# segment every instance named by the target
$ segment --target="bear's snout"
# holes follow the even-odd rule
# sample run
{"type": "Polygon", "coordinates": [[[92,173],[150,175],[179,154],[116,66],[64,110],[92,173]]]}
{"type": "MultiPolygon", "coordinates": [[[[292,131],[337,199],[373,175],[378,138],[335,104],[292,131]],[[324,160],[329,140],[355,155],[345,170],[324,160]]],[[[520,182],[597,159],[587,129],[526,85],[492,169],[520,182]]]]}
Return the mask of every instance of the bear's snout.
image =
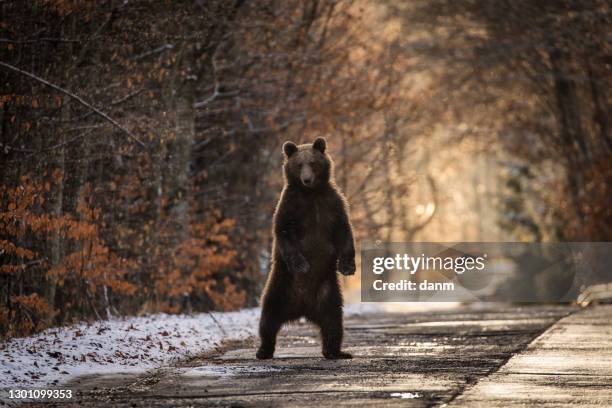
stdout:
{"type": "Polygon", "coordinates": [[[315,178],[314,172],[310,166],[303,166],[301,171],[300,178],[304,186],[310,187],[314,184],[315,178]]]}

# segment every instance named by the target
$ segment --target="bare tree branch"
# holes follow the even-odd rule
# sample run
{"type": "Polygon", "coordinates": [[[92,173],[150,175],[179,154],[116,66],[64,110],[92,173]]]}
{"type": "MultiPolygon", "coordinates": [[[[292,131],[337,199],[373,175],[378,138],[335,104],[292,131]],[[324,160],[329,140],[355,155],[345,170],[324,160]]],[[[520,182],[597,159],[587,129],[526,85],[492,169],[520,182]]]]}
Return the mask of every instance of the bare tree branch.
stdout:
{"type": "Polygon", "coordinates": [[[0,43],[19,44],[26,44],[42,42],[49,42],[72,43],[78,43],[79,40],[70,39],[56,38],[50,38],[44,37],[42,38],[22,40],[15,40],[3,38],[0,38],[0,43]]]}
{"type": "Polygon", "coordinates": [[[25,71],[10,64],[0,61],[0,65],[8,69],[21,74],[35,80],[60,92],[74,99],[84,106],[91,110],[109,122],[118,129],[126,134],[134,141],[142,147],[148,149],[147,145],[136,137],[131,131],[121,125],[116,121],[105,113],[96,108],[77,95],[29,72],[25,71]]]}

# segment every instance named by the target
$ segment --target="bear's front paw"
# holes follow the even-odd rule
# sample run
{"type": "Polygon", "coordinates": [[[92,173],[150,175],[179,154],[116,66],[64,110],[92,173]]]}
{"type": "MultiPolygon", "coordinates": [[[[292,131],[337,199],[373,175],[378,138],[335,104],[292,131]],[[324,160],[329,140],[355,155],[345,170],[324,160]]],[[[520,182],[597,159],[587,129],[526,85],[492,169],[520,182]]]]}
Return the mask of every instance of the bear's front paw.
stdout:
{"type": "Polygon", "coordinates": [[[341,259],[339,263],[339,269],[340,273],[346,276],[353,275],[355,274],[356,268],[355,264],[354,259],[349,259],[347,260],[341,259]]]}
{"type": "Polygon", "coordinates": [[[291,272],[298,274],[305,274],[309,272],[309,265],[305,258],[302,256],[298,256],[300,257],[295,257],[291,259],[288,263],[288,266],[291,272]]]}

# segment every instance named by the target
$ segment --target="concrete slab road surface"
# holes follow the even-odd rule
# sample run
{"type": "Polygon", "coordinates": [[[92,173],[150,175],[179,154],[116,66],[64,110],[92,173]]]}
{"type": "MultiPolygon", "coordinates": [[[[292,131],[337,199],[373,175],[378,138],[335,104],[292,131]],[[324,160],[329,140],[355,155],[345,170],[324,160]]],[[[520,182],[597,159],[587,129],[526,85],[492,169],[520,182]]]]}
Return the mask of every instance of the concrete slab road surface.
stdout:
{"type": "Polygon", "coordinates": [[[453,406],[503,407],[532,405],[541,407],[588,406],[612,406],[612,304],[587,309],[562,319],[534,341],[522,352],[512,358],[498,371],[480,381],[453,401],[453,406]]]}
{"type": "Polygon", "coordinates": [[[139,407],[228,406],[290,406],[294,407],[333,406],[484,406],[558,406],[569,405],[612,406],[612,306],[598,306],[582,309],[566,306],[509,306],[480,310],[460,309],[452,311],[405,314],[397,313],[382,313],[354,316],[346,320],[346,348],[356,357],[351,360],[330,361],[322,358],[316,332],[308,324],[297,324],[283,330],[274,360],[260,361],[254,359],[256,340],[227,345],[216,353],[202,356],[178,366],[138,376],[96,376],[77,379],[69,386],[79,391],[76,398],[63,405],[83,407],[114,406],[139,407]]]}

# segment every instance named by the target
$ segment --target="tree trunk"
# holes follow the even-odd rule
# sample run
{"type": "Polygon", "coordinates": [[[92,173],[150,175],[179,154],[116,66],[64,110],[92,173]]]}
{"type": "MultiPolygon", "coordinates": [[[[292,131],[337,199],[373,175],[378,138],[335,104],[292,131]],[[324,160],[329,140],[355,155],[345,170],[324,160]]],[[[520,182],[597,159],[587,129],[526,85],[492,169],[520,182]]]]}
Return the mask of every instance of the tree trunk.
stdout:
{"type": "Polygon", "coordinates": [[[591,161],[591,155],[585,139],[585,135],[582,124],[579,104],[576,92],[576,84],[567,69],[568,62],[564,60],[562,53],[555,49],[549,54],[553,69],[555,96],[558,110],[560,130],[564,153],[567,164],[567,178],[573,207],[579,219],[583,222],[584,218],[580,197],[584,184],[584,173],[591,161]]]}

